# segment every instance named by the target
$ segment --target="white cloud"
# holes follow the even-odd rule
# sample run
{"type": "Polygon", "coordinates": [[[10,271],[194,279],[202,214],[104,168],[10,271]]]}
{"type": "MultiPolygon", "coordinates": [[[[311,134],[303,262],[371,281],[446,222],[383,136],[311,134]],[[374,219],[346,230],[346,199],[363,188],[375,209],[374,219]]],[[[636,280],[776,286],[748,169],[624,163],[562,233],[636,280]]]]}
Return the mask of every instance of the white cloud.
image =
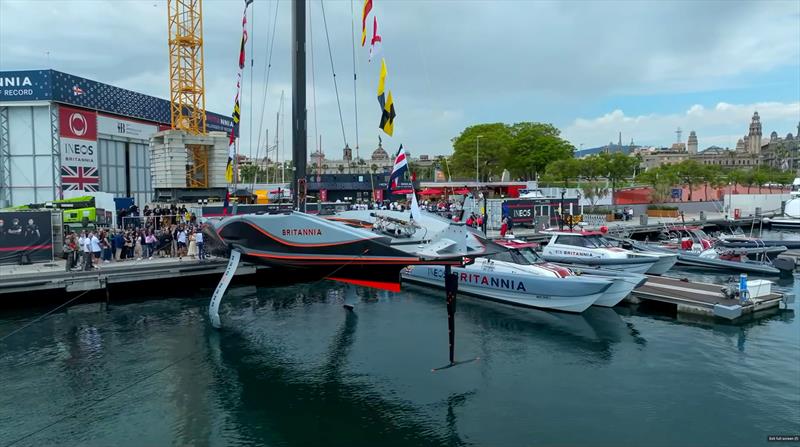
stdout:
{"type": "MultiPolygon", "coordinates": [[[[466,126],[480,122],[536,120],[559,123],[572,122],[577,108],[584,104],[611,103],[619,95],[654,95],[759,87],[758,77],[780,69],[798,71],[800,48],[800,3],[795,0],[721,2],[714,0],[686,2],[634,2],[628,1],[578,2],[501,0],[478,2],[376,1],[383,38],[383,54],[389,64],[389,81],[397,106],[396,138],[383,140],[415,149],[415,153],[447,153],[451,147],[450,140],[466,126]]],[[[0,0],[0,70],[31,69],[49,65],[59,70],[166,98],[169,89],[165,0],[0,0]]],[[[232,106],[241,23],[242,0],[207,1],[203,4],[207,105],[211,111],[228,114],[232,106]]],[[[281,90],[289,94],[291,67],[290,2],[255,1],[252,40],[255,44],[255,115],[260,117],[267,32],[277,3],[279,10],[270,84],[266,105],[266,127],[273,127],[281,90]]],[[[318,123],[327,151],[338,154],[343,144],[319,2],[313,1],[310,7],[316,70],[318,123]]],[[[351,147],[355,142],[349,1],[326,1],[325,6],[346,130],[351,147]]],[[[574,137],[590,145],[615,139],[617,122],[627,123],[623,132],[643,141],[665,142],[678,122],[688,130],[692,125],[687,115],[704,121],[729,105],[691,107],[689,114],[636,137],[639,128],[660,119],[660,114],[627,117],[620,111],[603,118],[609,127],[574,137]]],[[[361,147],[373,147],[377,142],[376,63],[366,64],[366,50],[359,47],[358,110],[361,147]]],[[[715,131],[715,135],[744,133],[746,120],[715,131]]],[[[243,113],[249,113],[249,71],[245,75],[243,113]]],[[[250,133],[251,117],[243,116],[243,135],[250,133]]],[[[581,127],[584,120],[576,120],[568,134],[581,127]]],[[[724,97],[725,102],[742,102],[736,96],[724,97]]],[[[782,101],[795,101],[794,97],[776,97],[782,101]]],[[[292,101],[286,101],[287,121],[292,101]]]]}
{"type": "Polygon", "coordinates": [[[800,102],[783,103],[779,102],[766,102],[750,104],[732,104],[721,102],[712,107],[706,107],[700,104],[693,105],[684,113],[628,116],[618,109],[594,118],[579,118],[563,129],[563,135],[577,147],[584,143],[590,148],[592,142],[617,142],[618,132],[622,132],[623,143],[628,144],[632,138],[636,144],[651,145],[666,145],[675,140],[675,130],[680,127],[683,131],[682,140],[685,142],[690,130],[696,131],[701,149],[714,145],[725,147],[735,147],[736,141],[748,132],[750,121],[754,111],[758,111],[762,122],[763,134],[767,137],[774,129],[781,137],[790,132],[795,135],[800,118],[800,102]]]}

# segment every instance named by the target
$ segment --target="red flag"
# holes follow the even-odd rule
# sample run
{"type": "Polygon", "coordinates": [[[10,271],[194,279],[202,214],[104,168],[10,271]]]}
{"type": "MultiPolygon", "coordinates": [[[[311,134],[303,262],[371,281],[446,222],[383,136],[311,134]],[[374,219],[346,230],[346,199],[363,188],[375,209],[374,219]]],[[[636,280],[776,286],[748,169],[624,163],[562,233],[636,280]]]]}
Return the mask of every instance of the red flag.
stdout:
{"type": "Polygon", "coordinates": [[[382,37],[378,33],[378,26],[377,17],[373,14],[373,35],[371,39],[371,46],[369,52],[369,60],[371,63],[371,58],[376,55],[380,47],[375,45],[382,43],[382,37]]]}
{"type": "Polygon", "coordinates": [[[245,44],[248,38],[248,34],[246,28],[246,22],[247,24],[246,15],[246,6],[244,15],[243,13],[243,18],[242,22],[243,30],[241,44],[240,48],[239,63],[239,69],[243,69],[245,65],[245,44]]]}
{"type": "Polygon", "coordinates": [[[372,8],[372,0],[365,0],[362,13],[362,38],[361,42],[362,48],[365,44],[367,31],[366,26],[366,22],[369,14],[372,8]]]}

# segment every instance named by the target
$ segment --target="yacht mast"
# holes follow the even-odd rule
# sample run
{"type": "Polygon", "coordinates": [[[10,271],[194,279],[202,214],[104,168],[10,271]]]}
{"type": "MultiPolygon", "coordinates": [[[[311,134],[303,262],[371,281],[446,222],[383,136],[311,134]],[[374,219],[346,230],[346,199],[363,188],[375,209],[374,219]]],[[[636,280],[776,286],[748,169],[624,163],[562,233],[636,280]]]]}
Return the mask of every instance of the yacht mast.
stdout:
{"type": "Polygon", "coordinates": [[[305,211],[305,203],[307,152],[307,121],[306,98],[306,61],[305,46],[306,0],[293,0],[292,15],[293,44],[292,63],[293,82],[292,87],[292,133],[294,173],[293,178],[294,182],[292,186],[294,206],[300,211],[305,211]]]}

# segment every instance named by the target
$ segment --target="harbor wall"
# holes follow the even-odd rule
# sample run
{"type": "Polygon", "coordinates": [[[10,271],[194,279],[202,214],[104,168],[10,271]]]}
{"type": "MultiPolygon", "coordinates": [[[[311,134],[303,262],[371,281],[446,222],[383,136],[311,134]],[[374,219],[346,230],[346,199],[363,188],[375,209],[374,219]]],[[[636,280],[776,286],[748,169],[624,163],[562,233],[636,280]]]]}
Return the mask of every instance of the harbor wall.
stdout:
{"type": "Polygon", "coordinates": [[[732,216],[735,209],[740,209],[740,216],[755,216],[756,212],[755,207],[760,208],[761,213],[773,213],[782,214],[783,204],[791,198],[790,194],[786,193],[780,194],[738,194],[726,196],[724,202],[724,212],[732,216]]]}

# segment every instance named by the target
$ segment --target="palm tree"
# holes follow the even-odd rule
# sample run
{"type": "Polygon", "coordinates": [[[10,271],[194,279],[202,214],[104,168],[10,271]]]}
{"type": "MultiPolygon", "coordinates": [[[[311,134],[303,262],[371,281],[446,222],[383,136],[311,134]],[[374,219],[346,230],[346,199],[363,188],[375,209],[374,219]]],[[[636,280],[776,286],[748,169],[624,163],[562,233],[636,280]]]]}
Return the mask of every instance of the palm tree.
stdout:
{"type": "Polygon", "coordinates": [[[339,164],[337,167],[339,174],[342,174],[344,172],[345,168],[346,167],[342,164],[339,164]]]}

